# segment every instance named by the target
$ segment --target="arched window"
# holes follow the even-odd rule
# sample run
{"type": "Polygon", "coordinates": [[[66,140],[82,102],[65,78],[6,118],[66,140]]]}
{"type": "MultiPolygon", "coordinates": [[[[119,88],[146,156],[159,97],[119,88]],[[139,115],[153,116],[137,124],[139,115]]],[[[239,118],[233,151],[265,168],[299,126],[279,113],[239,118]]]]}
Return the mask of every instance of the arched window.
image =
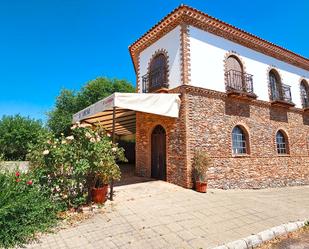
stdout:
{"type": "Polygon", "coordinates": [[[149,79],[149,89],[151,90],[155,90],[164,87],[164,88],[168,88],[167,79],[167,69],[168,69],[166,56],[162,53],[160,53],[153,58],[150,64],[149,79]]]}
{"type": "Polygon", "coordinates": [[[247,135],[243,128],[239,126],[235,126],[232,131],[232,146],[233,154],[247,154],[248,152],[248,140],[247,135]]]}
{"type": "Polygon", "coordinates": [[[282,99],[283,96],[280,76],[276,70],[272,69],[269,73],[269,78],[271,93],[271,99],[274,100],[278,100],[282,99]]]}
{"type": "Polygon", "coordinates": [[[227,86],[228,90],[231,89],[239,90],[243,90],[245,85],[244,76],[243,66],[239,59],[236,56],[232,55],[226,59],[226,70],[227,82],[227,86]]]}
{"type": "Polygon", "coordinates": [[[306,80],[302,80],[300,85],[301,97],[303,108],[308,108],[309,106],[309,89],[308,84],[306,80]]]}
{"type": "Polygon", "coordinates": [[[237,71],[243,73],[243,68],[242,64],[238,58],[236,56],[232,55],[228,57],[226,61],[226,65],[227,71],[232,70],[237,71]]]}
{"type": "Polygon", "coordinates": [[[279,130],[276,134],[276,138],[277,152],[279,154],[288,154],[288,144],[287,137],[283,131],[279,130]]]}

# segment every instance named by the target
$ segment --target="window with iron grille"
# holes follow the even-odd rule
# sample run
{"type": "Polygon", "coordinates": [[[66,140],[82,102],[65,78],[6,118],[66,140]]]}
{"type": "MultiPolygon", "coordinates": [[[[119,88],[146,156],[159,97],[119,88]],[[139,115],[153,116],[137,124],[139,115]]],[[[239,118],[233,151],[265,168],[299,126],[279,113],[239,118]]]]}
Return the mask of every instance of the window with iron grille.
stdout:
{"type": "Polygon", "coordinates": [[[157,88],[161,87],[165,87],[167,83],[167,60],[164,54],[159,54],[155,56],[151,62],[150,66],[149,79],[149,87],[154,89],[157,88]]]}
{"type": "Polygon", "coordinates": [[[247,152],[247,140],[246,135],[242,128],[239,126],[235,126],[233,130],[232,131],[232,146],[233,154],[246,154],[247,152]]]}
{"type": "Polygon", "coordinates": [[[307,81],[303,80],[302,79],[300,87],[301,95],[302,102],[303,108],[308,108],[309,106],[309,89],[307,81]]]}
{"type": "Polygon", "coordinates": [[[280,90],[281,86],[281,82],[278,73],[273,70],[272,69],[269,73],[269,79],[271,91],[271,96],[272,100],[276,100],[281,99],[281,95],[282,95],[280,90]]]}
{"type": "Polygon", "coordinates": [[[277,151],[278,154],[287,154],[287,143],[286,138],[282,131],[278,131],[276,135],[276,139],[277,151]]]}

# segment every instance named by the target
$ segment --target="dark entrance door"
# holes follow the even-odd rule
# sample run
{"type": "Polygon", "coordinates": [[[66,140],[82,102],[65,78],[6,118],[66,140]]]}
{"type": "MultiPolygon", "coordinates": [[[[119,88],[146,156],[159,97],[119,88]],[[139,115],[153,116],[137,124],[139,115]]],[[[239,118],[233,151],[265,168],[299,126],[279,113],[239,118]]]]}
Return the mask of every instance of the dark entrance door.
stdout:
{"type": "Polygon", "coordinates": [[[161,180],[166,180],[166,134],[164,128],[159,125],[154,128],[154,129],[151,136],[151,177],[154,178],[161,180]]]}

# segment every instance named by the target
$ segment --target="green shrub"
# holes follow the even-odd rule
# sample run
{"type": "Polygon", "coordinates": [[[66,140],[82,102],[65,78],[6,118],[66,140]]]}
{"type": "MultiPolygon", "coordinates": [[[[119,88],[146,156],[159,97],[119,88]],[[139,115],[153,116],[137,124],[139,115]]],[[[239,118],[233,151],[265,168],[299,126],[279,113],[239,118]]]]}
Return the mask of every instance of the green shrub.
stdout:
{"type": "Polygon", "coordinates": [[[33,147],[27,158],[30,160],[30,168],[36,175],[40,182],[41,186],[46,186],[51,192],[54,199],[66,204],[67,208],[76,207],[90,201],[90,197],[91,189],[95,186],[97,182],[102,182],[107,184],[112,180],[120,180],[120,170],[116,162],[119,161],[126,161],[123,149],[112,143],[111,139],[105,131],[101,129],[94,130],[79,124],[72,127],[71,136],[66,137],[62,134],[60,138],[53,137],[45,138],[44,142],[33,147]]]}
{"type": "Polygon", "coordinates": [[[198,181],[206,181],[207,177],[207,171],[210,166],[211,166],[212,162],[211,158],[210,157],[205,151],[198,149],[196,149],[194,154],[193,163],[193,177],[195,182],[198,181]]]}
{"type": "Polygon", "coordinates": [[[57,97],[55,105],[53,109],[48,113],[48,117],[47,124],[54,134],[60,136],[63,132],[66,136],[71,134],[70,128],[72,124],[72,115],[77,112],[98,101],[106,97],[115,92],[135,92],[134,86],[129,82],[125,80],[113,79],[103,77],[99,77],[95,79],[88,82],[78,91],[72,91],[67,89],[63,89],[57,97]]]}
{"type": "Polygon", "coordinates": [[[2,155],[3,159],[10,161],[21,160],[25,160],[26,155],[28,152],[29,148],[32,144],[36,144],[39,139],[39,137],[43,135],[47,132],[43,125],[41,121],[35,120],[27,117],[23,117],[19,115],[13,116],[3,116],[0,120],[0,156],[2,155]]]}
{"type": "Polygon", "coordinates": [[[0,173],[0,248],[7,248],[17,246],[21,246],[26,243],[31,239],[34,238],[35,233],[47,231],[51,227],[57,223],[57,209],[55,204],[51,200],[43,189],[40,188],[36,181],[32,179],[29,175],[18,173],[20,172],[12,173],[4,172],[6,173],[0,173]]]}

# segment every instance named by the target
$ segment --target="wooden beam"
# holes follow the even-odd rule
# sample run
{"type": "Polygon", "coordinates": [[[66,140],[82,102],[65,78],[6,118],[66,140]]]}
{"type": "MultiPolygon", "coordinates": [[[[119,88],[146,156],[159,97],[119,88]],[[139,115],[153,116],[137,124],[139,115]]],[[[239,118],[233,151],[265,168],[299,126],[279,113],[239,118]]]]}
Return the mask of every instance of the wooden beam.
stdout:
{"type": "MultiPolygon", "coordinates": [[[[107,114],[109,115],[103,115],[98,117],[85,119],[85,121],[91,122],[94,123],[99,121],[103,122],[101,121],[112,121],[112,114],[107,114]]],[[[135,112],[133,111],[126,111],[128,112],[123,112],[119,114],[116,114],[115,117],[116,119],[128,116],[135,115],[135,112]]]]}
{"type": "Polygon", "coordinates": [[[116,132],[125,131],[134,131],[135,129],[135,127],[130,127],[126,128],[120,128],[115,130],[116,132]]]}
{"type": "MultiPolygon", "coordinates": [[[[113,111],[114,110],[105,110],[107,111],[99,112],[98,113],[91,116],[87,118],[85,118],[85,120],[95,118],[107,116],[112,115],[113,111]]],[[[124,113],[130,110],[126,109],[116,109],[116,114],[123,113],[124,113]]]]}
{"type": "MultiPolygon", "coordinates": [[[[128,124],[132,124],[136,125],[136,119],[131,119],[133,120],[129,120],[123,121],[118,123],[117,121],[115,125],[116,127],[123,126],[128,124]]],[[[103,125],[99,123],[98,123],[94,125],[100,126],[98,125],[100,125],[106,129],[110,129],[112,128],[112,124],[107,124],[103,125]]]]}
{"type": "MultiPolygon", "coordinates": [[[[116,109],[114,106],[113,111],[113,119],[112,134],[112,141],[114,145],[115,143],[115,123],[116,113],[116,109]]],[[[113,179],[111,179],[110,190],[110,200],[113,201],[113,187],[114,183],[113,179]]]]}

